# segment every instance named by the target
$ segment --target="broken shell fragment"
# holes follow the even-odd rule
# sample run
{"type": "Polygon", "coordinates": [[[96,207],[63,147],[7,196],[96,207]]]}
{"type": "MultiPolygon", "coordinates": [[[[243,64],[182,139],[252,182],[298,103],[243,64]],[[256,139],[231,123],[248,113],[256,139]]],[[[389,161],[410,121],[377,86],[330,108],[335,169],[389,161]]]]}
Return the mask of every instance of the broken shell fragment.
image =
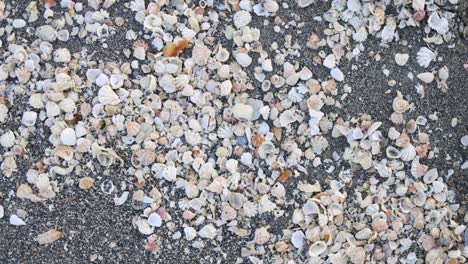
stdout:
{"type": "Polygon", "coordinates": [[[55,229],[52,229],[48,231],[38,235],[36,238],[36,241],[41,245],[51,243],[63,237],[63,233],[55,229]]]}

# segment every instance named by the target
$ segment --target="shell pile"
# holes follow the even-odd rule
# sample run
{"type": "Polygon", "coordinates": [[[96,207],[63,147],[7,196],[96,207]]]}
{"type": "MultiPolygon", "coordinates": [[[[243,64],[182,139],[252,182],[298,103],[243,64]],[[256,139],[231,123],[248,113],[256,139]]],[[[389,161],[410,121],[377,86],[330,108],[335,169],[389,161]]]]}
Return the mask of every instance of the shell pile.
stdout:
{"type": "MultiPolygon", "coordinates": [[[[437,116],[430,114],[412,117],[418,107],[405,88],[389,80],[393,101],[382,102],[389,114],[387,120],[375,120],[369,113],[352,116],[343,113],[347,108],[347,97],[353,97],[350,81],[355,67],[346,67],[367,56],[366,43],[371,40],[386,45],[399,41],[406,27],[419,27],[424,33],[424,40],[413,53],[396,52],[390,55],[395,68],[411,71],[408,76],[422,98],[434,88],[448,93],[449,67],[434,66],[441,59],[436,46],[456,41],[458,30],[455,13],[433,0],[384,1],[332,0],[323,14],[316,14],[314,0],[281,1],[273,0],[183,1],[50,0],[30,2],[23,12],[17,12],[12,1],[0,0],[0,47],[3,51],[0,61],[0,112],[1,178],[16,183],[16,189],[0,193],[0,224],[15,228],[38,222],[20,206],[31,203],[62,203],[56,196],[66,188],[74,188],[77,193],[98,192],[113,205],[133,208],[135,216],[131,221],[134,231],[141,234],[141,247],[158,255],[173,242],[182,240],[194,251],[218,246],[220,251],[229,250],[223,243],[228,235],[245,241],[234,259],[239,263],[463,263],[468,259],[468,216],[445,181],[454,172],[437,169],[433,160],[442,160],[430,138],[436,127],[437,116]],[[98,49],[110,50],[113,41],[123,44],[114,59],[80,45],[66,46],[72,42],[90,44],[98,49]],[[306,19],[325,23],[325,30],[303,28],[306,19]],[[281,37],[269,43],[264,41],[267,26],[281,37]],[[122,9],[133,17],[135,25],[130,27],[117,9],[122,9]],[[286,15],[293,8],[314,16],[286,15]],[[296,32],[307,35],[304,43],[296,39],[296,32]],[[308,67],[296,59],[307,55],[308,67]],[[124,39],[118,40],[114,37],[124,31],[124,39]]],[[[38,244],[61,243],[73,248],[73,235],[51,225],[50,231],[34,230],[38,244]]],[[[459,169],[467,170],[468,161],[459,161],[459,169]]],[[[467,148],[468,136],[463,136],[460,147],[467,148]]],[[[449,0],[451,6],[457,6],[457,0],[449,0]]]]}

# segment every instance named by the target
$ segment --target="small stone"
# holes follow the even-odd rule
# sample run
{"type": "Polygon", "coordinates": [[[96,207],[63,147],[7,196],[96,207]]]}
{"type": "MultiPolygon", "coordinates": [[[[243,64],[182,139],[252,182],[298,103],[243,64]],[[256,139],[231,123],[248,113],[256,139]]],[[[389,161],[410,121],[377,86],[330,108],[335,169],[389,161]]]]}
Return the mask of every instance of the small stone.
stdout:
{"type": "Polygon", "coordinates": [[[93,178],[89,177],[84,177],[79,180],[79,188],[85,190],[90,189],[94,184],[95,180],[93,178]]]}

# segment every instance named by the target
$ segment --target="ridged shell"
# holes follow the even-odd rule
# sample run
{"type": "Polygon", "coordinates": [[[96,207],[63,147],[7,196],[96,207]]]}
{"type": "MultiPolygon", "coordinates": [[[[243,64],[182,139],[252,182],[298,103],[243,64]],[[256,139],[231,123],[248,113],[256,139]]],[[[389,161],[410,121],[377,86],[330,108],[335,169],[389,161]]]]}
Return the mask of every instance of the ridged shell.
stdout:
{"type": "Polygon", "coordinates": [[[98,98],[99,102],[103,105],[116,105],[120,103],[120,100],[117,94],[112,90],[111,86],[105,85],[106,86],[101,87],[99,91],[98,92],[98,98]]]}
{"type": "Polygon", "coordinates": [[[436,57],[435,53],[426,47],[423,47],[418,51],[417,56],[417,60],[418,64],[422,67],[427,68],[430,64],[436,57]]]}

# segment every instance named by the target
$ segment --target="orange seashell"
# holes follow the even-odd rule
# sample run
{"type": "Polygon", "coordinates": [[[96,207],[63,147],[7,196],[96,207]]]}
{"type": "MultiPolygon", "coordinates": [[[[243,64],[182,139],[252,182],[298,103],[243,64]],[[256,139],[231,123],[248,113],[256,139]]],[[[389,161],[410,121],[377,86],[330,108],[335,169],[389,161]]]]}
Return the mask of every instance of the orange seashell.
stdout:
{"type": "Polygon", "coordinates": [[[56,0],[44,0],[44,3],[47,8],[51,8],[55,6],[56,6],[56,0]]]}
{"type": "Polygon", "coordinates": [[[252,144],[256,147],[258,147],[263,144],[264,140],[264,136],[260,134],[254,134],[256,135],[252,136],[251,140],[252,144]]]}
{"type": "Polygon", "coordinates": [[[329,234],[325,234],[323,239],[324,239],[327,243],[330,237],[330,235],[329,234]]]}
{"type": "Polygon", "coordinates": [[[288,179],[288,178],[292,176],[292,171],[288,169],[284,170],[283,170],[281,174],[278,178],[278,181],[282,182],[280,183],[285,183],[288,179]]]}
{"type": "Polygon", "coordinates": [[[178,40],[177,43],[167,43],[165,47],[163,49],[163,56],[168,57],[173,57],[178,55],[178,53],[188,46],[189,42],[189,41],[185,39],[180,39],[182,40],[178,40]]]}

